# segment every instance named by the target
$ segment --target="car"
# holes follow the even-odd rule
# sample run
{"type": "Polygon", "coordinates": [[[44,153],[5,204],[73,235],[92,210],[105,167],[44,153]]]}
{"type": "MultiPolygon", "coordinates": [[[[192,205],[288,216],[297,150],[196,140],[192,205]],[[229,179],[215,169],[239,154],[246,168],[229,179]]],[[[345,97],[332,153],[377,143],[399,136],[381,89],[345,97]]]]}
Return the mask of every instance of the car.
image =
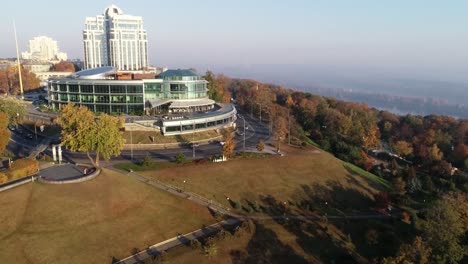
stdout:
{"type": "Polygon", "coordinates": [[[13,126],[9,126],[9,130],[14,131],[17,129],[13,126]]]}
{"type": "Polygon", "coordinates": [[[29,135],[28,133],[26,137],[30,139],[33,139],[33,136],[30,132],[29,135]]]}
{"type": "Polygon", "coordinates": [[[221,146],[224,146],[225,142],[223,141],[221,141],[219,142],[221,146]]]}

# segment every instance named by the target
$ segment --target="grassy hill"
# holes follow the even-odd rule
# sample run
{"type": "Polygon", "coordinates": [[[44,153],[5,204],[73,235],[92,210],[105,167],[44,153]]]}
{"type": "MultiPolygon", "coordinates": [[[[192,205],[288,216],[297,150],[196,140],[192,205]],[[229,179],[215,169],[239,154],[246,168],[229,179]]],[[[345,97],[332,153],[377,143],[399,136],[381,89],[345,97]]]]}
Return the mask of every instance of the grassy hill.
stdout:
{"type": "Polygon", "coordinates": [[[323,216],[338,216],[364,214],[375,215],[373,209],[373,194],[379,191],[388,189],[390,185],[387,181],[340,160],[327,153],[312,147],[305,149],[284,147],[285,156],[274,156],[266,158],[236,159],[224,163],[189,165],[139,173],[217,201],[253,218],[256,224],[255,232],[246,236],[233,238],[218,243],[218,256],[205,257],[199,250],[178,249],[182,252],[169,253],[169,260],[179,263],[284,263],[317,263],[334,261],[338,263],[352,259],[369,260],[376,256],[392,255],[400,243],[394,236],[398,232],[388,232],[401,223],[394,224],[385,221],[369,219],[354,221],[343,219],[328,219],[323,216]],[[366,244],[366,233],[373,228],[383,241],[388,240],[386,247],[366,244]],[[281,216],[306,216],[300,220],[281,216]],[[241,209],[235,209],[234,203],[240,203],[241,209]]]}
{"type": "Polygon", "coordinates": [[[134,248],[143,249],[148,246],[175,236],[179,233],[189,232],[199,228],[204,224],[209,224],[215,221],[207,210],[188,201],[162,192],[122,174],[106,170],[94,180],[78,184],[62,185],[49,185],[37,183],[30,184],[0,193],[0,224],[0,262],[5,263],[111,263],[112,257],[121,258],[128,256],[134,248]]]}

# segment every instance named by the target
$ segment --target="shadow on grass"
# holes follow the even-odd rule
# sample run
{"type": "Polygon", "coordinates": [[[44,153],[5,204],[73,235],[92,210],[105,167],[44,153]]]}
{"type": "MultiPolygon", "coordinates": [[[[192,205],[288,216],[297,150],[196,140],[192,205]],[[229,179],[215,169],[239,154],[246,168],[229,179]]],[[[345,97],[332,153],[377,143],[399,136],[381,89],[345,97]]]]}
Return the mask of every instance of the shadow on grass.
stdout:
{"type": "Polygon", "coordinates": [[[316,258],[318,262],[331,263],[357,263],[366,262],[372,259],[394,255],[402,243],[411,239],[414,232],[411,226],[391,218],[384,218],[377,220],[373,217],[376,213],[372,211],[373,202],[367,194],[351,188],[346,188],[335,182],[328,182],[324,184],[302,185],[295,193],[294,199],[287,201],[280,201],[271,196],[260,197],[265,213],[271,216],[274,221],[296,237],[296,243],[309,255],[316,258]],[[378,232],[377,243],[369,244],[366,235],[367,231],[372,229],[378,232]],[[363,218],[350,220],[346,215],[359,215],[363,218]],[[289,217],[297,215],[306,216],[301,218],[289,217]]]}
{"type": "Polygon", "coordinates": [[[275,232],[261,224],[257,223],[256,224],[255,232],[247,246],[247,253],[236,250],[230,252],[232,263],[245,263],[249,264],[264,263],[309,263],[301,256],[297,255],[291,247],[283,243],[277,236],[275,232]]]}

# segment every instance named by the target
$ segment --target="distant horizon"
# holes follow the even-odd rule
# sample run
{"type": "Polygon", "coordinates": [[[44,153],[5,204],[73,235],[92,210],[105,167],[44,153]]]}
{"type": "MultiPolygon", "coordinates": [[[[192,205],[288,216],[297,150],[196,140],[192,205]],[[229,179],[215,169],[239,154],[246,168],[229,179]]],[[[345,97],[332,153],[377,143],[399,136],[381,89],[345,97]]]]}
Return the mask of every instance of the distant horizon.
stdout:
{"type": "MultiPolygon", "coordinates": [[[[19,8],[16,2],[6,2],[2,7],[6,16],[0,17],[2,38],[0,48],[0,57],[16,57],[12,20],[16,21],[20,51],[27,50],[28,41],[36,36],[44,35],[57,40],[60,50],[68,54],[69,59],[83,59],[83,49],[82,34],[85,18],[102,14],[107,7],[114,3],[127,14],[143,17],[144,27],[148,32],[150,65],[173,68],[196,68],[200,71],[210,70],[235,77],[255,78],[263,81],[294,85],[301,84],[307,85],[340,80],[350,80],[360,82],[367,79],[382,80],[407,78],[413,80],[443,82],[468,83],[468,17],[466,13],[468,2],[457,0],[446,2],[417,0],[411,2],[399,0],[384,4],[369,0],[354,2],[340,2],[296,0],[285,2],[271,2],[266,0],[226,2],[211,0],[196,3],[186,0],[181,0],[176,3],[168,1],[136,4],[130,1],[120,0],[111,2],[99,0],[68,3],[53,0],[46,6],[37,2],[28,3],[28,8],[19,8]]],[[[388,92],[379,85],[375,85],[375,92],[388,92]]],[[[453,97],[457,96],[450,91],[444,91],[453,97]]]]}

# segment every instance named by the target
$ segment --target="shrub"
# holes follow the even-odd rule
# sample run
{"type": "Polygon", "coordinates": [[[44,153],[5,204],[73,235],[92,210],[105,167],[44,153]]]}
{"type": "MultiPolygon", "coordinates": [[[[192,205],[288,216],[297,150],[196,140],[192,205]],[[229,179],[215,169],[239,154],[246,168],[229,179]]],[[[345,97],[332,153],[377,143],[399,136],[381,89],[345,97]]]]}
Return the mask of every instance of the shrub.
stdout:
{"type": "Polygon", "coordinates": [[[214,256],[218,253],[216,244],[213,238],[211,237],[209,237],[205,242],[203,249],[206,256],[214,256]]]}
{"type": "Polygon", "coordinates": [[[201,244],[199,240],[198,239],[194,239],[190,241],[190,247],[193,249],[197,249],[201,248],[201,244]]]}
{"type": "Polygon", "coordinates": [[[4,172],[8,176],[9,180],[13,180],[17,179],[33,174],[37,172],[39,168],[38,162],[35,160],[26,158],[24,159],[19,159],[14,161],[9,169],[4,172]]]}
{"type": "Polygon", "coordinates": [[[260,140],[256,147],[259,152],[260,150],[260,152],[264,150],[265,144],[263,140],[260,140]]]}
{"type": "Polygon", "coordinates": [[[234,201],[233,202],[233,207],[236,209],[240,209],[241,207],[241,206],[240,202],[234,201]]]}
{"type": "Polygon", "coordinates": [[[1,172],[0,173],[0,184],[2,184],[8,181],[8,179],[7,175],[1,172]]]}
{"type": "Polygon", "coordinates": [[[175,158],[175,162],[179,164],[181,164],[185,162],[186,161],[186,157],[183,153],[180,153],[176,154],[175,158]]]}
{"type": "Polygon", "coordinates": [[[149,155],[147,156],[142,160],[141,165],[142,166],[147,167],[151,167],[154,163],[152,158],[149,155]]]}

